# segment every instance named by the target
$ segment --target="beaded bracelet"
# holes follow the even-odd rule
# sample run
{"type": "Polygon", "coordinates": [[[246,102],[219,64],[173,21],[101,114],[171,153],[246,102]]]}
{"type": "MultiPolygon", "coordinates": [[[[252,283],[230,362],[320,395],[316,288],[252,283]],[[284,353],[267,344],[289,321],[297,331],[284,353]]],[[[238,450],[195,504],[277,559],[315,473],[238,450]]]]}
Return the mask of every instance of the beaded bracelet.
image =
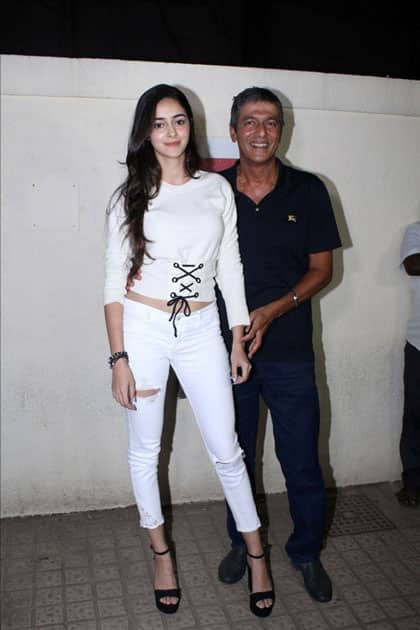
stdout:
{"type": "Polygon", "coordinates": [[[128,358],[128,353],[125,351],[119,351],[114,353],[109,357],[108,362],[110,368],[112,369],[117,361],[121,358],[125,358],[128,363],[129,356],[128,358]]]}

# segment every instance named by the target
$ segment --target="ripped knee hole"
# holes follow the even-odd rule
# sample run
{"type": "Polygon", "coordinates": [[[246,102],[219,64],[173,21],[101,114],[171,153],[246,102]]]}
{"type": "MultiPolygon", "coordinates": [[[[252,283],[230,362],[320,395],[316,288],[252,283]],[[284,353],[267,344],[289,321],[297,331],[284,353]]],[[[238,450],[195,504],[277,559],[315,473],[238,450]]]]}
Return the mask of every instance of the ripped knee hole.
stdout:
{"type": "Polygon", "coordinates": [[[136,397],[142,398],[146,398],[154,396],[158,394],[160,390],[160,388],[151,388],[153,389],[136,390],[136,397]]]}

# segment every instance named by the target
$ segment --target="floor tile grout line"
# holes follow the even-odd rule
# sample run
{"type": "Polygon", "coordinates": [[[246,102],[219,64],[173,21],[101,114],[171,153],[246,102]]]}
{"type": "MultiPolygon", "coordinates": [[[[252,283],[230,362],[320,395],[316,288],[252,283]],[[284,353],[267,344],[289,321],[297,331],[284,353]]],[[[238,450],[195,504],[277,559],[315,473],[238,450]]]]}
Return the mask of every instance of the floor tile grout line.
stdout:
{"type": "MultiPolygon", "coordinates": [[[[197,554],[206,570],[209,577],[209,583],[214,587],[215,576],[213,576],[211,572],[213,569],[208,563],[200,543],[202,536],[196,535],[194,526],[187,514],[187,521],[197,550],[197,554]]],[[[223,613],[230,626],[230,621],[231,617],[227,608],[224,600],[219,602],[219,608],[222,608],[223,613]]],[[[190,600],[195,614],[195,618],[198,619],[198,626],[196,627],[201,627],[199,620],[200,619],[198,611],[199,607],[194,601],[190,600]]],[[[208,509],[210,522],[213,522],[211,507],[211,503],[208,509]]],[[[216,534],[218,530],[214,527],[216,534]]]]}
{"type": "Polygon", "coordinates": [[[98,601],[97,594],[96,584],[97,582],[95,573],[94,562],[93,549],[90,540],[88,527],[86,528],[87,544],[87,548],[88,564],[90,580],[89,581],[92,589],[93,599],[93,606],[95,614],[95,618],[96,628],[98,630],[102,625],[100,621],[98,601]]]}
{"type": "MultiPolygon", "coordinates": [[[[415,533],[419,529],[420,521],[411,513],[406,515],[400,507],[401,513],[396,516],[396,528],[358,532],[347,535],[349,540],[346,546],[344,537],[330,537],[330,556],[338,575],[341,570],[343,581],[336,584],[337,601],[327,605],[315,604],[299,611],[299,595],[292,601],[288,593],[282,593],[279,576],[279,600],[283,605],[281,616],[288,616],[298,630],[304,630],[309,622],[314,628],[323,621],[326,628],[333,628],[338,623],[349,628],[349,620],[331,615],[327,612],[340,606],[347,608],[352,614],[358,627],[365,630],[382,620],[382,624],[396,629],[398,622],[409,627],[420,621],[420,610],[414,605],[419,593],[417,584],[419,575],[410,559],[410,553],[413,552],[413,562],[420,550],[420,536],[415,533]],[[370,598],[367,602],[347,599],[345,594],[347,575],[351,586],[365,589],[370,598]],[[378,543],[376,547],[369,548],[369,536],[378,543]],[[395,592],[387,590],[389,584],[395,592]],[[358,559],[357,552],[364,553],[358,559]],[[356,554],[352,558],[352,549],[356,554]],[[341,539],[345,544],[339,545],[341,539]]],[[[10,580],[8,591],[27,591],[28,598],[24,604],[20,597],[21,609],[29,609],[33,615],[39,601],[45,606],[49,606],[48,597],[53,602],[54,593],[48,594],[47,590],[56,588],[53,572],[49,580],[46,572],[58,569],[57,565],[39,564],[38,559],[38,547],[32,543],[23,555],[18,554],[16,541],[24,541],[25,532],[30,535],[30,525],[14,531],[10,528],[9,542],[16,544],[4,551],[5,564],[22,576],[13,580],[13,573],[9,574],[10,580]],[[25,558],[33,561],[31,570],[27,571],[29,564],[24,563],[25,558]],[[41,599],[36,596],[41,590],[45,590],[41,599]],[[10,556],[10,548],[16,555],[10,556]],[[36,576],[41,576],[41,580],[36,581],[36,576]]],[[[180,522],[187,522],[190,529],[187,539],[182,538],[182,524],[179,528],[179,539],[185,549],[190,539],[194,542],[194,554],[203,567],[208,584],[217,592],[216,563],[211,548],[211,541],[221,553],[225,541],[224,533],[219,521],[222,511],[214,508],[213,503],[203,504],[201,511],[175,513],[174,522],[181,515],[180,522]],[[209,544],[204,544],[199,527],[200,519],[206,526],[209,544]],[[206,518],[210,520],[211,527],[207,528],[206,518]]],[[[91,530],[90,542],[96,536],[107,536],[111,533],[112,548],[115,554],[112,561],[118,568],[121,584],[127,575],[128,564],[124,559],[122,538],[118,540],[114,516],[109,520],[105,509],[103,521],[98,521],[95,533],[91,530]]],[[[61,558],[60,565],[61,576],[67,567],[65,561],[65,531],[52,519],[51,525],[35,519],[32,524],[39,534],[36,542],[44,541],[47,549],[47,534],[49,529],[60,546],[54,551],[49,551],[52,560],[61,558]]],[[[188,582],[185,591],[195,629],[188,623],[189,630],[211,630],[199,615],[199,608],[194,598],[194,584],[188,582]]],[[[98,604],[97,580],[92,578],[92,568],[98,560],[107,564],[111,561],[111,556],[102,558],[95,556],[95,546],[88,545],[88,572],[90,588],[94,590],[93,596],[98,604]]],[[[239,618],[230,617],[229,597],[220,596],[218,600],[229,623],[224,624],[224,630],[240,628],[239,618]]],[[[280,537],[276,536],[273,544],[274,550],[280,557],[280,562],[275,564],[282,575],[286,568],[281,550],[283,531],[280,537]]],[[[375,499],[385,514],[397,514],[393,499],[388,493],[388,503],[375,499]]],[[[258,628],[272,628],[276,625],[257,621],[251,617],[244,620],[244,628],[251,627],[251,622],[258,628]]],[[[127,537],[132,535],[132,519],[121,515],[127,537]]],[[[150,565],[143,554],[135,563],[140,562],[150,575],[150,565]]],[[[131,630],[137,629],[128,613],[133,610],[125,606],[131,630]]],[[[164,628],[179,627],[168,620],[161,619],[164,628]]],[[[36,620],[31,617],[32,627],[41,630],[56,626],[34,626],[36,620]]],[[[98,629],[101,622],[98,611],[94,611],[96,618],[93,622],[98,629]]],[[[61,577],[60,591],[67,588],[67,582],[61,577]]],[[[67,611],[67,594],[65,590],[63,600],[63,608],[67,611]]],[[[10,597],[10,606],[16,610],[20,607],[10,597]]],[[[77,527],[75,522],[74,541],[83,539],[76,535],[77,527]]],[[[146,545],[145,539],[139,537],[141,549],[146,545]]],[[[111,580],[111,572],[108,577],[105,572],[101,579],[111,580]]],[[[276,519],[281,517],[281,510],[276,509],[276,519]]],[[[81,518],[78,525],[82,526],[87,523],[81,518]]],[[[70,625],[67,618],[63,616],[63,623],[70,625]]],[[[123,588],[123,599],[129,592],[123,588]]],[[[97,546],[97,550],[100,554],[103,547],[97,546]]],[[[110,625],[115,624],[110,616],[110,625]]],[[[216,628],[223,627],[212,623],[216,628]]],[[[270,621],[275,621],[274,614],[270,621]]]]}

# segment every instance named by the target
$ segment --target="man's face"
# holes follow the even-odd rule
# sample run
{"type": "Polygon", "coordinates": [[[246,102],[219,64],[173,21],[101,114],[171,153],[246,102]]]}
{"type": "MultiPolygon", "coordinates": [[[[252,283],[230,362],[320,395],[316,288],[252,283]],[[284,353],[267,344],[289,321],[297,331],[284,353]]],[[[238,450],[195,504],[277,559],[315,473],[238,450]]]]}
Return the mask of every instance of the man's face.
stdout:
{"type": "Polygon", "coordinates": [[[256,164],[262,164],[269,161],[274,157],[280,142],[282,127],[282,123],[278,109],[274,103],[264,101],[248,102],[240,108],[237,128],[230,127],[230,134],[233,141],[238,143],[240,154],[240,158],[256,164]]]}

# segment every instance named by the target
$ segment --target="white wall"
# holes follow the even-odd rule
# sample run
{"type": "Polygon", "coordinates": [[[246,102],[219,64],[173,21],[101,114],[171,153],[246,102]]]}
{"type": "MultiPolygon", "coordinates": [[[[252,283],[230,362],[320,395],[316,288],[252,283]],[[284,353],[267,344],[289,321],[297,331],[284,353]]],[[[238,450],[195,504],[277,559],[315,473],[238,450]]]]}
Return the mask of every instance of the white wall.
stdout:
{"type": "MultiPolygon", "coordinates": [[[[336,274],[330,289],[314,305],[319,382],[322,405],[321,453],[328,480],[337,486],[395,479],[399,476],[398,438],[400,429],[402,352],[409,301],[407,278],[399,268],[398,249],[405,225],[419,218],[420,126],[420,82],[272,70],[101,60],[78,60],[3,56],[2,63],[2,288],[3,322],[2,363],[2,453],[3,515],[55,512],[133,504],[127,471],[125,419],[111,398],[102,305],[104,212],[108,197],[125,173],[117,160],[123,160],[136,99],[147,88],[159,82],[175,83],[188,93],[199,118],[202,146],[228,146],[227,127],[232,95],[249,85],[263,85],[278,91],[287,106],[287,128],[282,148],[290,162],[320,174],[330,190],[344,243],[343,251],[336,254],[336,274]]],[[[221,490],[202,447],[187,400],[177,401],[176,424],[168,475],[172,502],[221,498],[221,490]]],[[[266,492],[283,491],[284,484],[273,454],[271,431],[267,424],[263,479],[266,492]]],[[[169,441],[174,416],[175,395],[171,386],[167,413],[169,441]]],[[[163,485],[168,486],[164,467],[163,485]]]]}

